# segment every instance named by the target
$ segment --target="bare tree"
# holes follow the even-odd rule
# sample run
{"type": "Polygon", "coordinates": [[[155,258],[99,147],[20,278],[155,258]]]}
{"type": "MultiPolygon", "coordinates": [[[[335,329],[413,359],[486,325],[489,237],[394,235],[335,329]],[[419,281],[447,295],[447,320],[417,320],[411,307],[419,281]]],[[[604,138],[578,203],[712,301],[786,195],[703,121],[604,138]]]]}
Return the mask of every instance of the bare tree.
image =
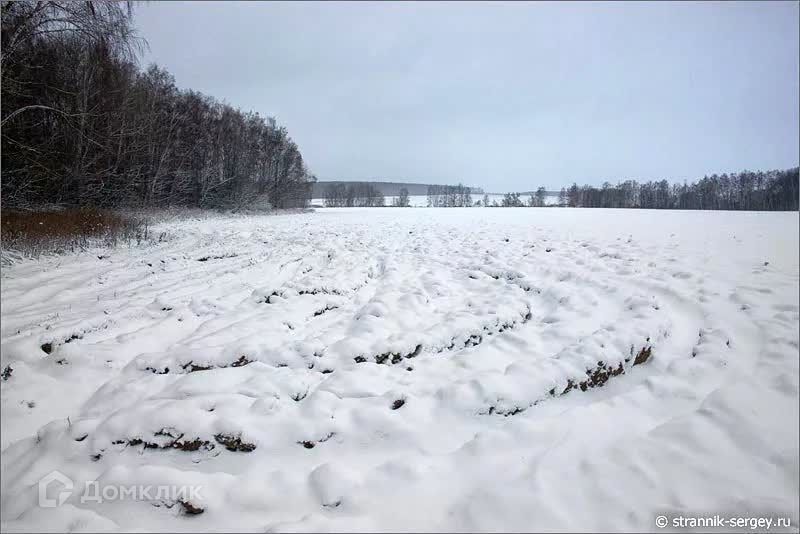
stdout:
{"type": "Polygon", "coordinates": [[[547,192],[546,194],[546,189],[543,187],[539,187],[537,190],[535,195],[536,199],[536,205],[540,207],[544,206],[547,192]]]}
{"type": "Polygon", "coordinates": [[[393,206],[398,207],[410,207],[409,192],[407,188],[401,188],[399,192],[399,196],[393,200],[393,206]]]}
{"type": "Polygon", "coordinates": [[[134,61],[145,43],[136,37],[131,18],[131,3],[110,2],[37,2],[23,1],[2,4],[2,207],[31,207],[44,204],[111,206],[134,205],[184,205],[237,208],[256,203],[282,208],[308,205],[313,177],[307,169],[298,148],[285,129],[277,126],[274,120],[238,110],[199,93],[177,89],[170,73],[153,65],[142,73],[134,61]]]}

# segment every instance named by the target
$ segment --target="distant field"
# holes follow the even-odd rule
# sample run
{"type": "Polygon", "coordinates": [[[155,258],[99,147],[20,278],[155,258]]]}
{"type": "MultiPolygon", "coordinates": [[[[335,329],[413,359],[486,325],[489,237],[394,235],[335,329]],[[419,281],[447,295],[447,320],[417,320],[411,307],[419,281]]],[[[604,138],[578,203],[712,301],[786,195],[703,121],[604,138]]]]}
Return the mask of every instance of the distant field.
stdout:
{"type": "Polygon", "coordinates": [[[653,531],[655,512],[742,511],[741,503],[758,506],[753,515],[772,513],[797,521],[798,387],[798,214],[579,209],[339,209],[292,215],[184,218],[156,224],[152,231],[169,235],[163,242],[21,261],[2,270],[2,531],[38,530],[476,531],[653,531]],[[79,489],[96,480],[98,487],[199,487],[190,504],[168,497],[81,503],[79,489]],[[56,469],[76,488],[58,508],[38,507],[37,480],[56,469]]]}
{"type": "MultiPolygon", "coordinates": [[[[409,198],[411,206],[416,207],[427,207],[428,203],[428,199],[427,195],[410,195],[409,198]]],[[[496,202],[501,205],[504,195],[500,194],[491,194],[489,195],[490,202],[496,202]]],[[[545,203],[549,205],[558,203],[558,196],[547,196],[545,199],[545,203]]],[[[325,202],[324,198],[313,198],[311,204],[317,206],[324,206],[325,202]]],[[[473,203],[479,200],[483,203],[484,195],[482,194],[473,194],[472,197],[473,203]]],[[[386,196],[385,201],[386,205],[391,205],[395,197],[396,196],[386,196]]],[[[520,198],[527,203],[528,199],[528,195],[520,198]]]]}

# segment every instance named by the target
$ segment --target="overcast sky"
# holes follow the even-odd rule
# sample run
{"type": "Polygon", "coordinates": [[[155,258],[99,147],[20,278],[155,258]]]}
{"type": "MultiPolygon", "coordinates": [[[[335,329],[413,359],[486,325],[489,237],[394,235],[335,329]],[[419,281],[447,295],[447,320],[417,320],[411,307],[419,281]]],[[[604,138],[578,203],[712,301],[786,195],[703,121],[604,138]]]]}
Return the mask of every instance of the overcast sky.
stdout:
{"type": "Polygon", "coordinates": [[[623,179],[694,179],[706,173],[793,167],[798,164],[799,127],[798,2],[768,3],[596,3],[574,2],[540,3],[394,3],[156,2],[137,4],[136,25],[150,46],[143,63],[155,61],[173,73],[180,87],[197,89],[242,108],[277,117],[297,142],[311,171],[321,179],[373,179],[437,183],[461,182],[494,191],[530,189],[540,185],[553,189],[572,182],[593,183],[623,179]]]}

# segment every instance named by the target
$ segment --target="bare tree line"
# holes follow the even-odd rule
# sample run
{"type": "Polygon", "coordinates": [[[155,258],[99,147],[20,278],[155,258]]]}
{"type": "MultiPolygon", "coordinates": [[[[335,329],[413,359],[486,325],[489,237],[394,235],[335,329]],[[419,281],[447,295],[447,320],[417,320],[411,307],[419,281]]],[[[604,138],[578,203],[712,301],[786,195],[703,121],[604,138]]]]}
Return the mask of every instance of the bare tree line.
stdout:
{"type": "Polygon", "coordinates": [[[457,185],[432,185],[428,186],[427,199],[429,207],[468,207],[472,206],[471,188],[459,184],[457,185]]]}
{"type": "MultiPolygon", "coordinates": [[[[360,182],[352,184],[334,183],[326,187],[324,191],[325,207],[382,207],[386,206],[385,198],[380,189],[372,184],[364,182],[360,182]]],[[[471,187],[460,185],[427,185],[427,199],[429,207],[468,207],[472,205],[471,194],[471,187]]],[[[404,187],[399,190],[399,194],[391,202],[391,207],[410,207],[409,190],[404,187]]]]}
{"type": "Polygon", "coordinates": [[[392,207],[410,207],[410,203],[409,192],[407,188],[401,188],[397,197],[393,199],[392,207]]]}
{"type": "MultiPolygon", "coordinates": [[[[527,201],[523,202],[520,193],[506,193],[501,200],[500,207],[545,207],[546,189],[543,187],[539,187],[535,193],[530,195],[527,201]]],[[[491,207],[497,207],[497,203],[490,205],[488,200],[488,196],[484,196],[484,206],[491,207]]]]}
{"type": "MultiPolygon", "coordinates": [[[[473,203],[470,188],[462,185],[428,185],[427,203],[429,207],[542,207],[546,206],[662,209],[796,211],[800,200],[800,190],[798,186],[799,169],[796,167],[788,170],[754,171],[707,176],[693,183],[671,184],[666,180],[640,183],[634,180],[629,180],[613,185],[607,182],[600,187],[588,185],[580,186],[574,184],[568,188],[562,188],[556,203],[546,204],[547,190],[540,186],[525,200],[519,192],[506,193],[499,201],[491,201],[488,194],[473,203]]],[[[353,188],[348,189],[342,184],[330,185],[326,192],[326,205],[335,207],[354,206],[383,206],[382,195],[368,184],[359,184],[363,191],[359,200],[353,188]],[[380,195],[381,201],[377,203],[369,200],[371,194],[380,195]]],[[[408,206],[407,200],[401,196],[392,201],[393,206],[408,206]]]]}
{"type": "Polygon", "coordinates": [[[347,186],[342,183],[338,183],[330,185],[325,189],[325,203],[326,207],[381,207],[385,206],[385,198],[382,192],[376,187],[368,183],[361,182],[347,186]]]}
{"type": "MultiPolygon", "coordinates": [[[[618,208],[710,210],[791,211],[797,211],[800,200],[799,169],[796,167],[788,170],[754,171],[706,176],[694,183],[672,184],[665,180],[640,183],[634,180],[629,180],[613,185],[607,182],[599,187],[588,185],[580,186],[574,184],[568,188],[562,188],[557,203],[550,206],[618,208]]],[[[519,193],[506,193],[499,204],[495,201],[490,204],[488,195],[484,196],[483,205],[487,207],[538,207],[545,206],[546,191],[544,187],[540,187],[524,202],[519,193]]]]}
{"type": "Polygon", "coordinates": [[[305,206],[310,198],[310,183],[315,180],[306,168],[298,148],[283,127],[257,113],[245,112],[195,91],[178,89],[171,74],[155,65],[141,72],[135,60],[144,43],[135,35],[130,4],[115,2],[52,2],[15,1],[2,3],[2,207],[31,208],[51,204],[103,207],[183,205],[209,207],[241,207],[258,201],[280,208],[305,206]]]}
{"type": "Polygon", "coordinates": [[[612,185],[607,182],[600,187],[574,185],[561,191],[558,204],[579,207],[724,210],[798,210],[798,179],[799,175],[798,168],[785,170],[759,171],[745,171],[737,173],[707,176],[695,183],[671,184],[665,180],[641,183],[631,180],[612,185]]]}

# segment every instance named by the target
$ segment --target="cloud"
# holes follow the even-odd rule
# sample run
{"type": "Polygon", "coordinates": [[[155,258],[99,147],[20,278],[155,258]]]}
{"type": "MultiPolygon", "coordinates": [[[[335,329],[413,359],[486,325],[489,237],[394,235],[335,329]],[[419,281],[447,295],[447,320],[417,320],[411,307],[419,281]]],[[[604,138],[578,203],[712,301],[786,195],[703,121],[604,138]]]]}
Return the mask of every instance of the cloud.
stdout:
{"type": "Polygon", "coordinates": [[[591,183],[628,178],[695,178],[705,173],[795,166],[798,161],[798,7],[797,3],[397,3],[161,2],[145,4],[137,9],[137,24],[152,49],[144,61],[156,61],[174,73],[180,86],[201,90],[241,107],[277,117],[297,141],[312,171],[322,179],[385,179],[450,183],[460,181],[494,190],[530,189],[541,184],[553,189],[574,180],[591,183]]]}

